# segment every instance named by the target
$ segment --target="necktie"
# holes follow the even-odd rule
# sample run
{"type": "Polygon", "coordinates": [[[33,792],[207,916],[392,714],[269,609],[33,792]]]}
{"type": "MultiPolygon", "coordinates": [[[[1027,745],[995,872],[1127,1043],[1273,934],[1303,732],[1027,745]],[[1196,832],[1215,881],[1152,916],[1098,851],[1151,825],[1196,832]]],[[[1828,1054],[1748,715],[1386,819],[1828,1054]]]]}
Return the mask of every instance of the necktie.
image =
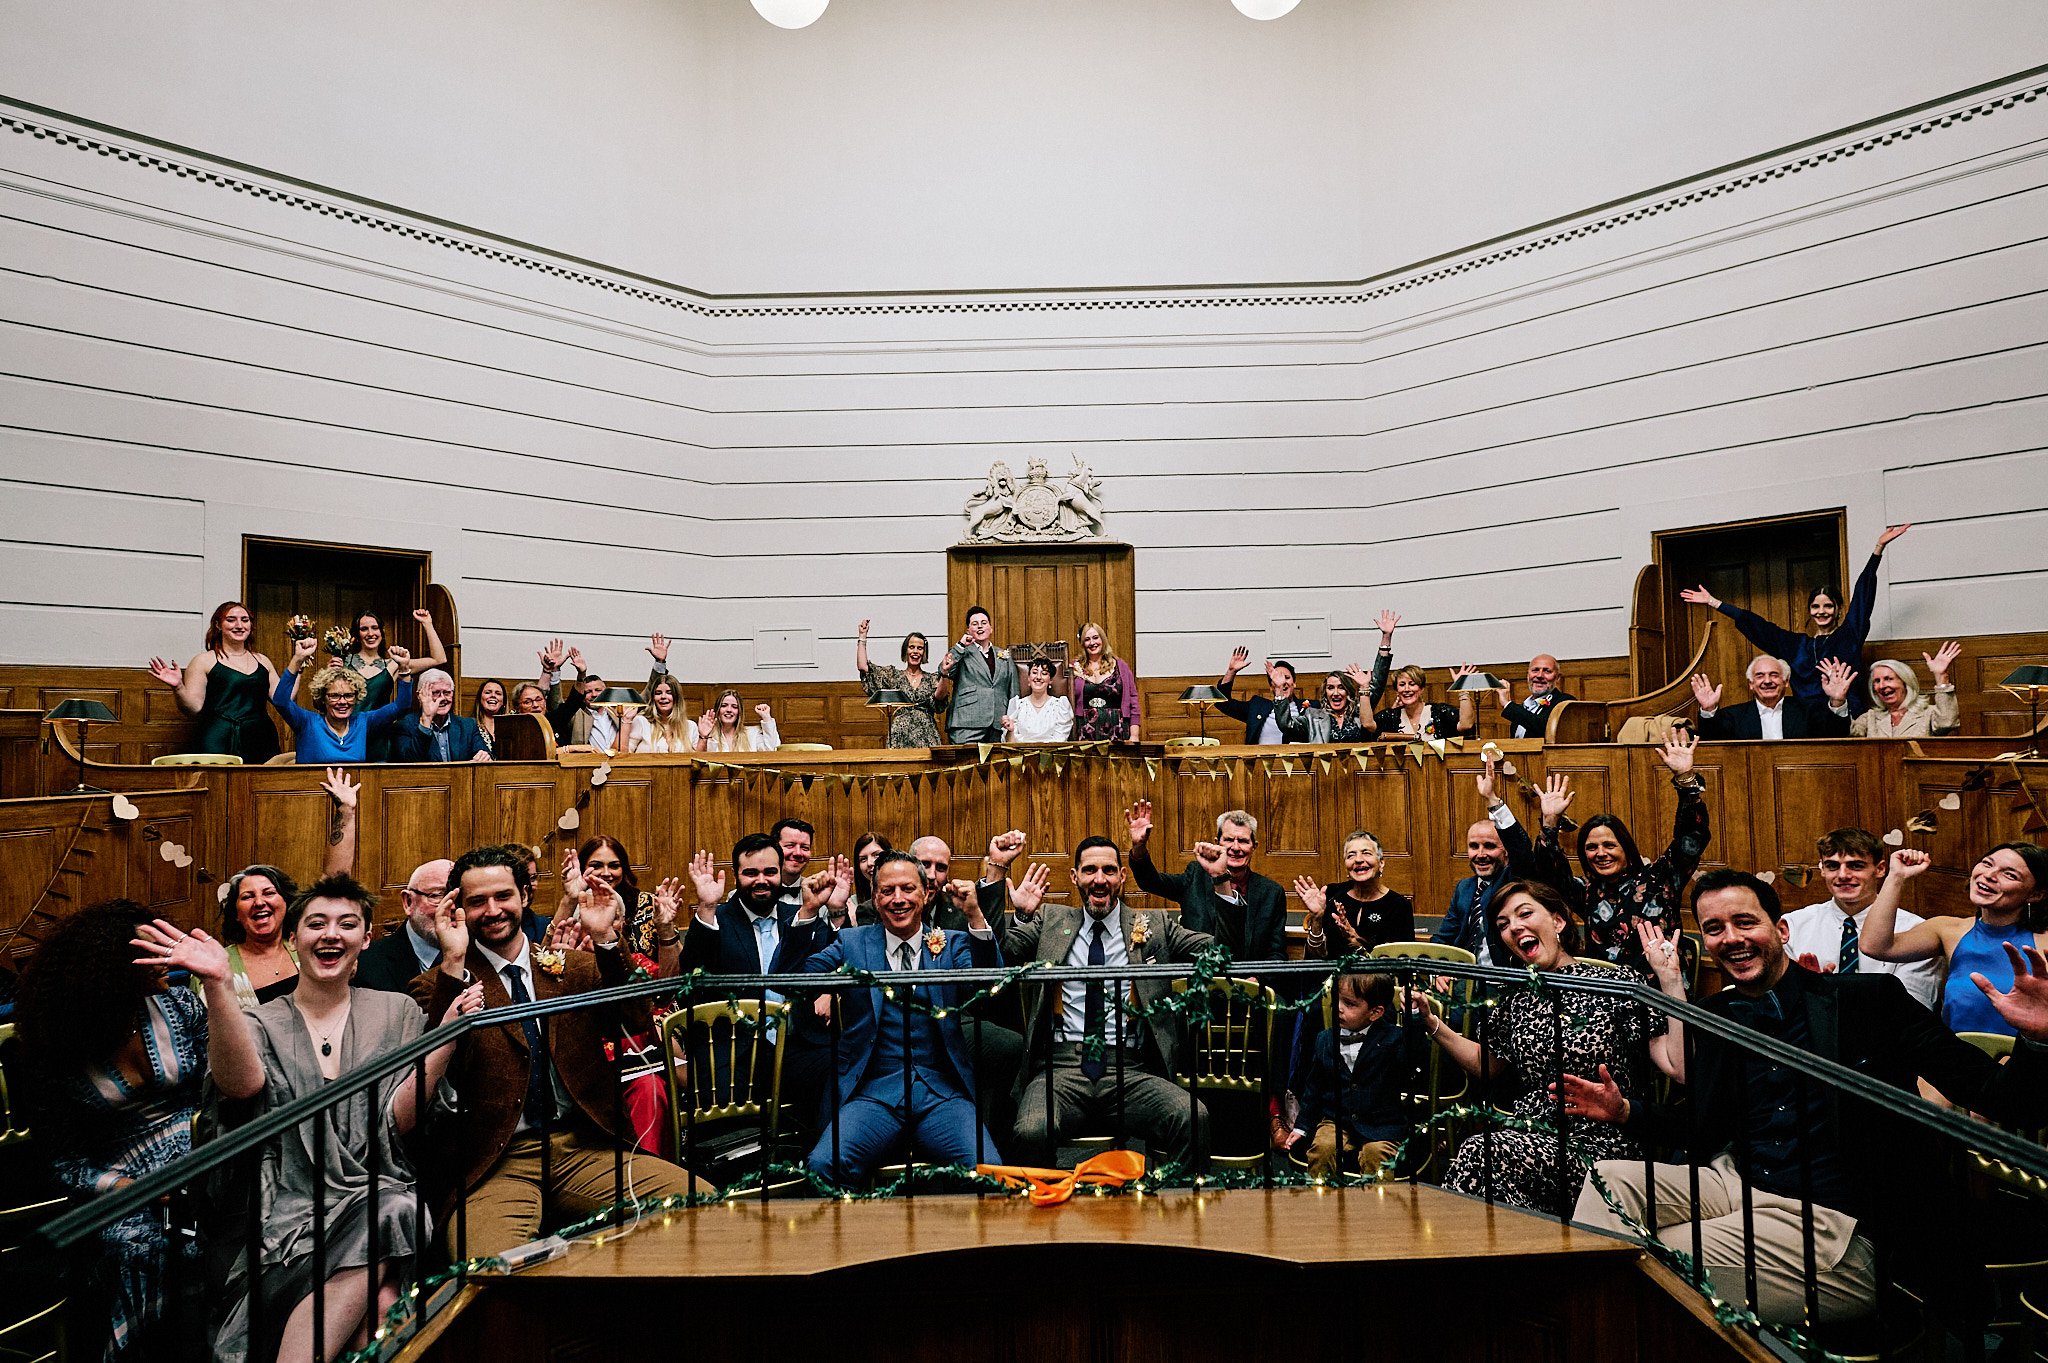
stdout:
{"type": "MultiPolygon", "coordinates": [[[[1087,983],[1084,1016],[1084,1050],[1080,1068],[1084,1076],[1090,1079],[1100,1079],[1106,1074],[1106,1060],[1099,1056],[1089,1057],[1086,1048],[1089,1040],[1104,1036],[1106,1016],[1106,989],[1100,980],[1087,983]]],[[[1105,936],[1107,926],[1103,920],[1096,920],[1093,925],[1087,957],[1087,965],[1098,966],[1106,964],[1105,936]]]]}
{"type": "MultiPolygon", "coordinates": [[[[529,1078],[523,1113],[527,1122],[536,1127],[543,1127],[551,1116],[550,1087],[548,1076],[549,1060],[544,1047],[538,1020],[529,1017],[520,1021],[530,1053],[529,1078]]],[[[524,970],[516,965],[507,965],[503,972],[509,997],[514,1004],[531,1002],[532,998],[523,981],[524,970]]]]}
{"type": "Polygon", "coordinates": [[[907,972],[915,969],[912,954],[912,944],[906,941],[898,944],[897,954],[898,960],[898,969],[907,972]]]}
{"type": "Polygon", "coordinates": [[[1839,954],[1838,973],[1845,974],[1857,972],[1860,962],[1860,931],[1854,917],[1844,917],[1839,954]]]}

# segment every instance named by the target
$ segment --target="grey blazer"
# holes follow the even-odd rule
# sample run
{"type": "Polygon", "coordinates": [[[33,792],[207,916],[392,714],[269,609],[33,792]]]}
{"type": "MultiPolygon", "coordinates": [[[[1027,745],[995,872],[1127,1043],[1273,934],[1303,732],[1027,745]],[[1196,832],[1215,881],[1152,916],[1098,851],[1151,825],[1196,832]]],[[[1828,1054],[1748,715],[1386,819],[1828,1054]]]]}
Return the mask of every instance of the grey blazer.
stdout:
{"type": "MultiPolygon", "coordinates": [[[[1118,916],[1128,958],[1133,964],[1190,963],[1214,939],[1183,927],[1178,915],[1155,910],[1134,911],[1128,904],[1119,904],[1118,916]],[[1146,919],[1146,941],[1133,943],[1134,923],[1146,919]]],[[[1004,956],[1012,965],[1038,960],[1053,965],[1064,963],[1087,916],[1079,906],[1048,904],[1032,917],[1016,916],[1002,937],[1004,956]]],[[[1028,984],[1024,986],[1026,1064],[1020,1071],[1012,1098],[1020,1099],[1027,1082],[1043,1064],[1042,1048],[1033,1044],[1048,1029],[1047,1009],[1064,1006],[1060,985],[1028,984]]],[[[1176,1074],[1184,1035],[1180,1026],[1146,1022],[1168,1074],[1176,1074]]],[[[1167,979],[1132,980],[1130,987],[1139,1006],[1152,1006],[1171,992],[1172,981],[1167,979]]]]}
{"type": "Polygon", "coordinates": [[[947,656],[955,661],[949,674],[953,685],[946,720],[946,728],[998,729],[1010,703],[1018,694],[1016,669],[1007,650],[995,649],[995,673],[993,677],[979,650],[956,643],[947,656]]]}

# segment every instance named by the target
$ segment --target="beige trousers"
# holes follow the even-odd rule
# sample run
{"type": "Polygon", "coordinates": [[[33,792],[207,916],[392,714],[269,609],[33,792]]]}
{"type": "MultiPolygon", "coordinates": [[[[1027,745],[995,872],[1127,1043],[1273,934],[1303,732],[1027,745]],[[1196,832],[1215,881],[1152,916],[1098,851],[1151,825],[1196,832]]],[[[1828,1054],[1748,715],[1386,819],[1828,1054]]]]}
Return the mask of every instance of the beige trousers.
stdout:
{"type": "MultiPolygon", "coordinates": [[[[1750,1307],[1767,1326],[1804,1324],[1802,1205],[1798,1199],[1751,1189],[1758,1301],[1750,1307]]],[[[1868,1314],[1876,1302],[1873,1248],[1867,1239],[1857,1235],[1854,1217],[1816,1205],[1813,1214],[1820,1322],[1833,1322],[1868,1314]]],[[[1729,1301],[1746,1305],[1742,1185],[1730,1155],[1700,1167],[1699,1208],[1703,1265],[1718,1295],[1729,1301]]],[[[1694,1251],[1689,1165],[1655,1165],[1657,1240],[1689,1256],[1694,1251]]],[[[1650,1223],[1644,1163],[1638,1161],[1600,1161],[1596,1171],[1628,1216],[1645,1229],[1650,1223]]],[[[1581,1224],[1625,1235],[1632,1233],[1589,1176],[1573,1216],[1581,1224]]]]}
{"type": "MultiPolygon", "coordinates": [[[[1333,1120],[1324,1120],[1317,1125],[1306,1158],[1310,1176],[1328,1178],[1337,1172],[1338,1162],[1337,1126],[1333,1120]]],[[[1386,1141],[1367,1142],[1362,1145],[1347,1136],[1344,1149],[1356,1158],[1359,1174],[1368,1176],[1376,1172],[1397,1150],[1397,1143],[1386,1141]]]]}
{"type": "MultiPolygon", "coordinates": [[[[466,1245],[457,1249],[458,1219],[452,1215],[443,1231],[451,1256],[485,1257],[525,1243],[541,1235],[543,1205],[541,1141],[537,1134],[515,1137],[488,1176],[467,1195],[466,1245]]],[[[614,1147],[607,1141],[575,1131],[551,1132],[546,1200],[552,1230],[610,1208],[615,1200],[614,1147]]],[[[695,1184],[683,1168],[631,1149],[624,1156],[628,1199],[650,1200],[693,1191],[709,1191],[708,1185],[695,1184]]]]}

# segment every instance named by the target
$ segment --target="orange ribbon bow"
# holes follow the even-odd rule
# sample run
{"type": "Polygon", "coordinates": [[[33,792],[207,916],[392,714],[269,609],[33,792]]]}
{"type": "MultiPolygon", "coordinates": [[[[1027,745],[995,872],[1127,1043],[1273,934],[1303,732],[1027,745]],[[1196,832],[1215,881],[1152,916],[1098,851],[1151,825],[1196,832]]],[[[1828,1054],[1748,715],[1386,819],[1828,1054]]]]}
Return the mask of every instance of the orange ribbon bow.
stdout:
{"type": "Polygon", "coordinates": [[[1054,1206],[1068,1201],[1081,1184],[1119,1186],[1144,1175],[1146,1158],[1138,1152],[1118,1149],[1084,1159],[1073,1170],[1000,1165],[978,1165],[977,1174],[998,1179],[1013,1187],[1029,1187],[1030,1201],[1037,1206],[1054,1206]]]}

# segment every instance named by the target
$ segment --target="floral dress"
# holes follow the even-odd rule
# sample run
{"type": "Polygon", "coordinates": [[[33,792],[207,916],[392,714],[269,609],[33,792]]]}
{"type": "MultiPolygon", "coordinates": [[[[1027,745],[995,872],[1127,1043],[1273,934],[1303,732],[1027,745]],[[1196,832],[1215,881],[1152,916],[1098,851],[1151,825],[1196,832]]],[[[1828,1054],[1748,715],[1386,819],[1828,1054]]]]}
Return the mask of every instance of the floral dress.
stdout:
{"type": "Polygon", "coordinates": [[[1079,742],[1121,741],[1128,737],[1129,726],[1124,710],[1124,668],[1113,667],[1104,678],[1084,677],[1085,686],[1078,688],[1084,697],[1076,707],[1073,740],[1079,742]]]}
{"type": "MultiPolygon", "coordinates": [[[[50,1107],[52,1170],[61,1187],[88,1199],[155,1172],[190,1153],[206,1067],[207,1012],[197,995],[179,988],[146,999],[138,1022],[148,1065],[143,1079],[131,1086],[111,1063],[60,1078],[54,1084],[50,1107]]],[[[101,1230],[98,1257],[90,1269],[94,1297],[109,1313],[99,1357],[108,1360],[161,1356],[170,1341],[149,1338],[163,1321],[172,1285],[197,1281],[196,1244],[188,1237],[169,1232],[157,1211],[138,1212],[101,1230]]]]}
{"type": "Polygon", "coordinates": [[[881,690],[898,690],[912,702],[892,711],[886,745],[889,749],[941,747],[943,742],[937,717],[939,708],[938,695],[941,679],[936,673],[924,671],[917,686],[910,684],[905,668],[874,663],[861,676],[863,687],[870,699],[881,690]]]}
{"type": "MultiPolygon", "coordinates": [[[[1641,1146],[1614,1124],[1561,1116],[1548,1089],[1559,1069],[1557,1010],[1562,1007],[1562,1071],[1592,1077],[1604,1064],[1630,1101],[1644,1101],[1654,1072],[1647,1045],[1659,1028],[1649,1008],[1634,1000],[1610,995],[1521,986],[1506,994],[1484,1023],[1486,1048],[1509,1072],[1492,1080],[1496,1096],[1506,1086],[1516,1093],[1512,1103],[1492,1102],[1513,1117],[1545,1123],[1547,1130],[1497,1129],[1468,1137],[1460,1146],[1443,1184],[1448,1190],[1483,1196],[1489,1185],[1495,1200],[1558,1216],[1576,1205],[1587,1167],[1596,1160],[1642,1158],[1641,1146]],[[1563,1169],[1554,1125],[1565,1122],[1563,1169]]],[[[1613,972],[1575,962],[1549,975],[1613,980],[1613,972]]]]}
{"type": "Polygon", "coordinates": [[[1699,784],[1676,784],[1679,795],[1671,844],[1655,862],[1642,863],[1616,876],[1572,876],[1556,829],[1545,829],[1535,849],[1535,877],[1560,888],[1584,924],[1589,954],[1643,971],[1647,966],[1635,928],[1637,920],[1649,920],[1668,933],[1680,923],[1683,890],[1698,867],[1711,836],[1708,812],[1699,784]]]}

